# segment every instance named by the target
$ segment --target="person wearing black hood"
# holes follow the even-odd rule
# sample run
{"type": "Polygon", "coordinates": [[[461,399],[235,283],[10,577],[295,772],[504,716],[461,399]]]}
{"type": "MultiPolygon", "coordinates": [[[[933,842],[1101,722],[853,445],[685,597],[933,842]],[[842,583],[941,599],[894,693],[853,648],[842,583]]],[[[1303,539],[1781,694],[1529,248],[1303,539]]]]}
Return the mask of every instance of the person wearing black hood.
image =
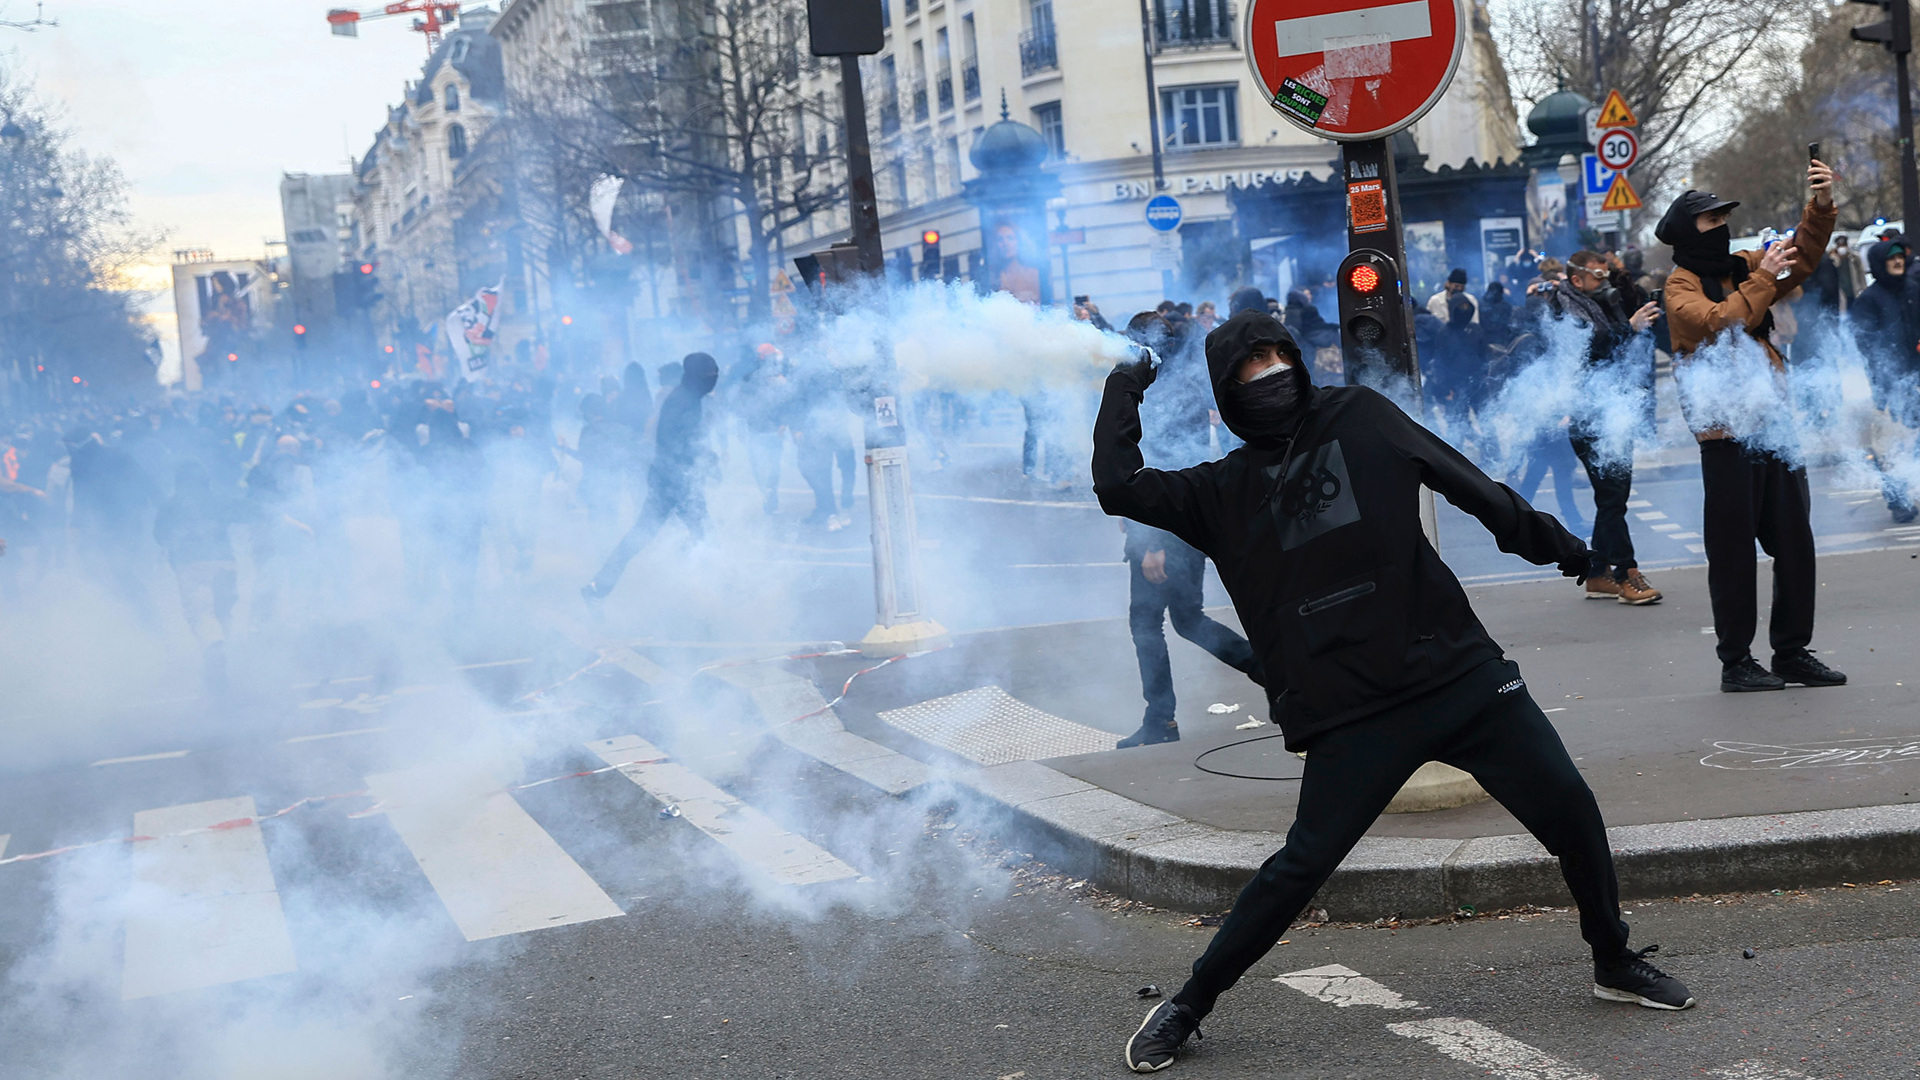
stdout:
{"type": "MultiPolygon", "coordinates": [[[[1881,241],[1868,248],[1867,259],[1874,283],[1858,293],[1849,310],[1853,337],[1866,365],[1874,406],[1888,410],[1895,421],[1909,428],[1920,428],[1920,294],[1906,273],[1910,254],[1904,241],[1881,241]]],[[[1888,506],[1896,522],[1906,525],[1920,516],[1909,489],[1884,474],[1882,482],[1888,506]]]]}
{"type": "Polygon", "coordinates": [[[1732,252],[1728,217],[1739,204],[1696,189],[1684,192],[1671,204],[1656,228],[1656,237],[1673,248],[1676,267],[1666,282],[1664,299],[1682,411],[1700,446],[1703,494],[1703,535],[1723,692],[1781,691],[1790,681],[1811,687],[1844,685],[1847,677],[1821,662],[1808,648],[1813,633],[1816,585],[1810,490],[1804,465],[1789,460],[1758,431],[1734,430],[1734,423],[1753,423],[1689,392],[1689,368],[1697,351],[1729,334],[1744,334],[1761,348],[1773,373],[1777,405],[1769,415],[1791,416],[1785,359],[1771,340],[1773,306],[1802,285],[1822,256],[1836,220],[1832,169],[1816,160],[1806,170],[1810,196],[1792,240],[1775,243],[1765,251],[1732,252]],[[1750,653],[1757,622],[1755,540],[1774,560],[1769,638],[1773,653],[1771,671],[1750,653]]]}
{"type": "Polygon", "coordinates": [[[708,440],[703,403],[718,383],[718,364],[711,355],[698,351],[683,358],[680,384],[665,396],[657,418],[655,456],[648,475],[648,495],[636,521],[581,593],[590,604],[604,599],[617,584],[633,557],[651,541],[670,516],[678,516],[696,540],[703,538],[706,521],[705,475],[712,467],[714,455],[708,440]]]}
{"type": "Polygon", "coordinates": [[[1148,468],[1142,456],[1140,406],[1157,374],[1148,359],[1121,364],[1109,375],[1094,432],[1093,485],[1103,511],[1172,533],[1213,560],[1261,665],[1272,713],[1290,750],[1307,752],[1298,805],[1285,844],[1247,884],[1181,991],[1152,1010],[1126,1045],[1126,1063],[1137,1072],[1165,1068],[1225,991],[1270,949],[1418,767],[1434,759],[1468,771],[1558,857],[1593,955],[1595,996],[1671,1010],[1694,1004],[1686,988],[1628,948],[1610,850],[1598,804],[1520,674],[1479,622],[1461,585],[1422,533],[1418,511],[1423,483],[1484,523],[1502,550],[1577,578],[1588,569],[1587,547],[1549,515],[1535,510],[1371,388],[1311,386],[1292,336],[1273,318],[1247,311],[1231,318],[1206,339],[1209,372],[1221,419],[1247,444],[1219,460],[1176,471],[1148,468]]]}
{"type": "MultiPolygon", "coordinates": [[[[1169,617],[1176,632],[1226,664],[1260,682],[1252,648],[1243,637],[1203,613],[1204,556],[1170,533],[1123,518],[1124,555],[1130,571],[1129,621],[1146,707],[1140,729],[1116,744],[1120,749],[1180,740],[1171,667],[1164,627],[1169,617]]],[[[1162,390],[1142,406],[1143,442],[1160,466],[1173,467],[1195,464],[1210,456],[1208,443],[1210,394],[1204,359],[1197,348],[1168,352],[1178,341],[1163,316],[1150,311],[1135,315],[1125,330],[1129,338],[1167,357],[1156,381],[1162,390]]]]}

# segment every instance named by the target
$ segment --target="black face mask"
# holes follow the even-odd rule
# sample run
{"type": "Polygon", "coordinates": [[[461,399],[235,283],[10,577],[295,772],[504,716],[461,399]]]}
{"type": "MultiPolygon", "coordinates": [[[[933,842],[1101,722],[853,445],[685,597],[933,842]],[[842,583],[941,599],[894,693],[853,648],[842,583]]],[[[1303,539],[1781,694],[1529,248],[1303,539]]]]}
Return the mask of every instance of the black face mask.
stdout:
{"type": "Polygon", "coordinates": [[[1248,442],[1259,445],[1283,440],[1291,434],[1294,418],[1301,402],[1300,378],[1297,370],[1278,370],[1248,383],[1232,382],[1229,386],[1238,425],[1245,428],[1244,436],[1248,442]]]}

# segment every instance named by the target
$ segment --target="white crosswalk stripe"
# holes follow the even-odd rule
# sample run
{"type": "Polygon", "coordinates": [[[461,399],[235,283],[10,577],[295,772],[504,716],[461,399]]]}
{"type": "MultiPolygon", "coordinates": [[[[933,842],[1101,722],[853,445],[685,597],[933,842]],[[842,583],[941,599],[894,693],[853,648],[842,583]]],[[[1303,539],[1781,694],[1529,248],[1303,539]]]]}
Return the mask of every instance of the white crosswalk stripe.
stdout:
{"type": "Polygon", "coordinates": [[[859,872],[809,840],[784,829],[761,812],[745,804],[684,766],[667,760],[665,754],[643,738],[630,735],[586,743],[587,748],[613,766],[664,805],[678,807],[681,817],[726,847],[748,865],[783,885],[803,885],[860,878],[859,872]]]}
{"type": "Polygon", "coordinates": [[[429,767],[367,776],[369,790],[439,896],[459,930],[470,941],[619,916],[625,912],[496,781],[483,775],[429,767]]]}
{"type": "Polygon", "coordinates": [[[1595,1074],[1561,1062],[1536,1048],[1469,1019],[1445,1017],[1386,1025],[1395,1034],[1424,1041],[1442,1054],[1505,1080],[1600,1080],[1595,1074]]]}
{"type": "Polygon", "coordinates": [[[1341,965],[1333,964],[1276,976],[1275,981],[1289,986],[1319,1000],[1341,1007],[1361,1005],[1393,1010],[1422,1008],[1417,1001],[1405,998],[1381,984],[1341,965]]]}
{"type": "Polygon", "coordinates": [[[137,842],[133,848],[134,903],[126,925],[121,994],[126,1001],[295,971],[297,964],[259,826],[251,824],[185,836],[167,835],[253,817],[256,804],[247,796],[142,811],[134,815],[134,834],[159,838],[137,842]]]}

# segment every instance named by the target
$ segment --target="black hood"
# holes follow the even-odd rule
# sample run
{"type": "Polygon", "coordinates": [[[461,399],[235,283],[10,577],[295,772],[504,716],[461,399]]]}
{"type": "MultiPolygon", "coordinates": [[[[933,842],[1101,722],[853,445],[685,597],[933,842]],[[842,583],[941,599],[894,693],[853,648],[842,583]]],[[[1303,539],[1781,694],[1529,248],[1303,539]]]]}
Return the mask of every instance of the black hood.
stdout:
{"type": "Polygon", "coordinates": [[[1233,378],[1239,366],[1259,344],[1272,343],[1293,360],[1293,376],[1300,381],[1303,400],[1311,402],[1311,388],[1298,344],[1281,321],[1265,311],[1250,310],[1237,313],[1209,333],[1205,340],[1205,351],[1217,409],[1225,426],[1238,437],[1248,441],[1250,434],[1242,418],[1236,415],[1233,396],[1225,391],[1225,383],[1233,378]]]}
{"type": "Polygon", "coordinates": [[[1903,241],[1879,241],[1868,248],[1866,261],[1870,272],[1874,275],[1877,284],[1886,277],[1884,264],[1896,253],[1907,254],[1907,247],[1903,241]]]}
{"type": "Polygon", "coordinates": [[[681,385],[692,389],[699,395],[710,393],[717,385],[719,373],[717,361],[707,353],[698,352],[689,354],[683,359],[681,385]]]}

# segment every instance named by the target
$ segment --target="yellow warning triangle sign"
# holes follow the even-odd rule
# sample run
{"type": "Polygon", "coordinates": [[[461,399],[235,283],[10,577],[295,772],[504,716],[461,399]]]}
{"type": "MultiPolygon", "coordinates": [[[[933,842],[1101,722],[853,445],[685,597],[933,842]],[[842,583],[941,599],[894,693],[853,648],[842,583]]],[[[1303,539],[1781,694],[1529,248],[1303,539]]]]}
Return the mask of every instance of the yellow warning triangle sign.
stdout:
{"type": "Polygon", "coordinates": [[[1625,101],[1618,89],[1610,91],[1604,103],[1596,126],[1602,129],[1620,127],[1636,127],[1638,123],[1637,118],[1625,101]]]}
{"type": "Polygon", "coordinates": [[[1601,207],[1604,212],[1641,209],[1642,202],[1630,184],[1625,173],[1616,173],[1601,207]]]}

